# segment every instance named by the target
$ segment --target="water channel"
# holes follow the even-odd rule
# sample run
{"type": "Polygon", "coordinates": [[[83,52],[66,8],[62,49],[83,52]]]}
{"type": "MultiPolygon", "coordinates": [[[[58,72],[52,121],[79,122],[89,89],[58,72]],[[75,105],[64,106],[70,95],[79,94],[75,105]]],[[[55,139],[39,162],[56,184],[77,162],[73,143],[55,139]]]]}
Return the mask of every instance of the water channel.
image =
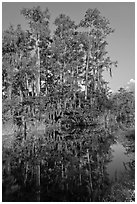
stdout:
{"type": "Polygon", "coordinates": [[[108,164],[107,169],[107,170],[109,174],[110,179],[114,179],[113,180],[119,175],[125,171],[125,167],[124,164],[130,162],[131,159],[132,161],[132,157],[130,155],[126,155],[126,149],[123,145],[118,142],[115,144],[114,144],[110,147],[112,151],[112,161],[108,164]]]}

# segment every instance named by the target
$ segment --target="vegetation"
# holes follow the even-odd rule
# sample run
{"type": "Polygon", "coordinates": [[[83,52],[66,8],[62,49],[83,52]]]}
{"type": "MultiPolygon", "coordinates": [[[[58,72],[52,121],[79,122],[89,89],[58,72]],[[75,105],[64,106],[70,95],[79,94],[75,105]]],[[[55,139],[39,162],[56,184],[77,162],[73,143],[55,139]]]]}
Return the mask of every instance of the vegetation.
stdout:
{"type": "Polygon", "coordinates": [[[114,133],[114,126],[121,125],[127,128],[134,127],[134,95],[122,89],[114,95],[110,95],[108,84],[103,77],[103,71],[107,69],[112,77],[112,68],[117,66],[117,62],[113,62],[108,55],[106,50],[107,42],[107,36],[114,32],[108,20],[101,16],[100,12],[96,9],[88,9],[84,17],[78,25],[67,16],[62,14],[56,18],[54,23],[56,28],[51,36],[50,26],[50,17],[49,10],[42,11],[39,6],[31,9],[22,9],[21,13],[25,18],[29,25],[29,30],[23,30],[19,24],[16,29],[12,26],[7,30],[3,32],[2,41],[2,74],[3,124],[9,121],[14,125],[14,133],[10,142],[6,143],[3,135],[3,201],[93,201],[103,201],[106,197],[106,193],[111,183],[109,180],[106,168],[107,163],[111,160],[111,154],[110,147],[114,142],[115,138],[114,133]]]}

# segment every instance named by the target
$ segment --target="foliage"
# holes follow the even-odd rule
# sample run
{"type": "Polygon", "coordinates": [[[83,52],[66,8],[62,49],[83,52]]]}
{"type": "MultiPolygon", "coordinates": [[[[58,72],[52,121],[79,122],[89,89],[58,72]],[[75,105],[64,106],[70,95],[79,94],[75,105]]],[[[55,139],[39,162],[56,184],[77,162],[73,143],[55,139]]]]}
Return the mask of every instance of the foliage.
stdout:
{"type": "Polygon", "coordinates": [[[21,12],[29,24],[29,30],[23,30],[19,24],[16,29],[12,26],[7,30],[3,32],[2,47],[2,75],[3,123],[7,123],[8,120],[12,121],[15,129],[10,146],[3,140],[3,201],[73,201],[79,202],[98,201],[105,199],[105,193],[110,185],[106,167],[107,163],[111,160],[111,154],[110,147],[114,142],[110,120],[115,124],[115,111],[117,116],[120,111],[120,118],[123,113],[134,115],[134,99],[131,94],[123,91],[113,96],[109,95],[108,83],[103,78],[103,72],[106,68],[112,77],[112,67],[117,66],[117,62],[113,62],[108,55],[106,50],[107,42],[107,36],[115,31],[109,25],[109,21],[101,15],[97,9],[88,9],[83,19],[77,26],[68,15],[60,14],[54,21],[55,29],[52,35],[50,29],[50,17],[49,10],[42,11],[39,6],[31,9],[24,8],[21,12]]]}
{"type": "Polygon", "coordinates": [[[111,110],[112,112],[116,117],[117,122],[122,122],[124,128],[124,125],[126,128],[133,127],[135,126],[135,122],[134,124],[135,118],[135,98],[134,93],[126,91],[125,89],[121,88],[118,92],[111,97],[112,105],[113,103],[111,110]]]}

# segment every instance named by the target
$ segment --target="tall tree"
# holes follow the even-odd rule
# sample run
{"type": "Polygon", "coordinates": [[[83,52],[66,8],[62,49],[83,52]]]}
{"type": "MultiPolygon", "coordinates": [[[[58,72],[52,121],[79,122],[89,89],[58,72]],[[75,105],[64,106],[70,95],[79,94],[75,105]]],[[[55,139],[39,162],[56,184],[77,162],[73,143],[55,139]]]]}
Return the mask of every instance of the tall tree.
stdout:
{"type": "Polygon", "coordinates": [[[100,15],[100,12],[96,9],[88,9],[86,12],[84,19],[82,20],[81,21],[79,25],[80,27],[85,29],[86,30],[84,33],[86,41],[87,42],[85,48],[84,46],[85,54],[85,99],[87,99],[88,95],[88,88],[91,83],[94,83],[94,89],[100,89],[102,86],[102,81],[103,83],[102,77],[102,73],[104,69],[104,68],[109,69],[110,73],[111,76],[112,74],[111,69],[113,64],[116,65],[116,62],[112,62],[110,58],[106,56],[107,53],[105,49],[106,45],[107,45],[106,38],[109,34],[113,33],[115,31],[108,25],[110,24],[108,20],[100,15]]]}
{"type": "MultiPolygon", "coordinates": [[[[73,89],[75,69],[74,62],[76,61],[74,58],[75,46],[74,37],[76,34],[76,26],[74,22],[67,16],[63,14],[60,15],[60,16],[55,19],[56,30],[55,31],[53,38],[53,50],[54,56],[56,59],[56,67],[58,68],[58,72],[57,74],[59,79],[60,93],[61,91],[63,95],[64,92],[67,92],[67,97],[65,100],[65,102],[70,99],[71,95],[72,95],[73,89]]],[[[75,53],[75,57],[76,59],[76,55],[75,53]]]]}
{"type": "Polygon", "coordinates": [[[23,81],[23,76],[25,80],[23,83],[27,83],[25,77],[25,75],[28,73],[21,73],[23,72],[28,61],[29,57],[27,42],[29,37],[27,32],[23,31],[20,25],[19,24],[15,30],[12,26],[9,29],[4,32],[3,33],[3,48],[2,46],[3,54],[3,79],[4,87],[7,88],[8,92],[8,98],[11,99],[13,94],[17,96],[18,95],[18,91],[22,94],[24,94],[23,88],[24,86],[25,85],[21,84],[21,78],[23,81]],[[20,74],[20,81],[18,80],[19,81],[15,80],[17,79],[20,74]],[[17,86],[16,81],[18,84],[17,86]]]}
{"type": "Polygon", "coordinates": [[[11,27],[7,30],[3,32],[2,47],[2,57],[3,57],[2,61],[2,65],[3,73],[2,71],[3,79],[3,94],[10,100],[11,100],[12,94],[12,85],[13,73],[15,69],[14,68],[14,61],[16,53],[15,35],[15,32],[13,26],[9,26],[11,27]]]}
{"type": "Polygon", "coordinates": [[[38,97],[40,94],[41,80],[40,76],[41,72],[41,61],[42,61],[41,57],[41,53],[43,46],[46,48],[45,46],[47,41],[48,40],[50,35],[49,24],[50,14],[49,16],[49,11],[47,8],[45,11],[41,11],[40,6],[36,6],[38,7],[34,7],[31,9],[27,9],[25,8],[21,10],[21,12],[28,21],[30,26],[31,41],[32,53],[33,57],[36,58],[36,62],[37,74],[35,83],[36,89],[36,93],[35,93],[38,97]]]}

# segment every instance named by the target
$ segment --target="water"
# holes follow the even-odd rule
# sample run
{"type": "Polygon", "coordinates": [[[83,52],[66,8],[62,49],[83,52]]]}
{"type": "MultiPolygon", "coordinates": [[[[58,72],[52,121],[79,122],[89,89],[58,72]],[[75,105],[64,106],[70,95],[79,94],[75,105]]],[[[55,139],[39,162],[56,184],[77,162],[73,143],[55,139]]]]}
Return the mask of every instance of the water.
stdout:
{"type": "Polygon", "coordinates": [[[28,135],[26,141],[22,140],[20,135],[16,135],[12,147],[10,148],[3,147],[3,201],[20,202],[36,202],[60,202],[64,201],[75,202],[103,201],[109,192],[112,180],[118,179],[120,172],[124,172],[127,164],[130,160],[129,151],[133,145],[129,144],[129,141],[123,140],[127,143],[114,142],[117,138],[115,134],[112,134],[107,130],[102,127],[94,129],[89,127],[83,129],[79,127],[72,130],[50,130],[39,136],[35,133],[28,135]]]}
{"type": "Polygon", "coordinates": [[[125,171],[125,165],[123,164],[127,164],[125,163],[130,162],[131,158],[130,156],[126,154],[126,149],[123,145],[118,142],[115,144],[114,144],[110,147],[112,151],[112,161],[108,164],[107,169],[107,170],[109,174],[109,178],[113,180],[118,179],[116,178],[120,176],[119,175],[125,171]]]}

